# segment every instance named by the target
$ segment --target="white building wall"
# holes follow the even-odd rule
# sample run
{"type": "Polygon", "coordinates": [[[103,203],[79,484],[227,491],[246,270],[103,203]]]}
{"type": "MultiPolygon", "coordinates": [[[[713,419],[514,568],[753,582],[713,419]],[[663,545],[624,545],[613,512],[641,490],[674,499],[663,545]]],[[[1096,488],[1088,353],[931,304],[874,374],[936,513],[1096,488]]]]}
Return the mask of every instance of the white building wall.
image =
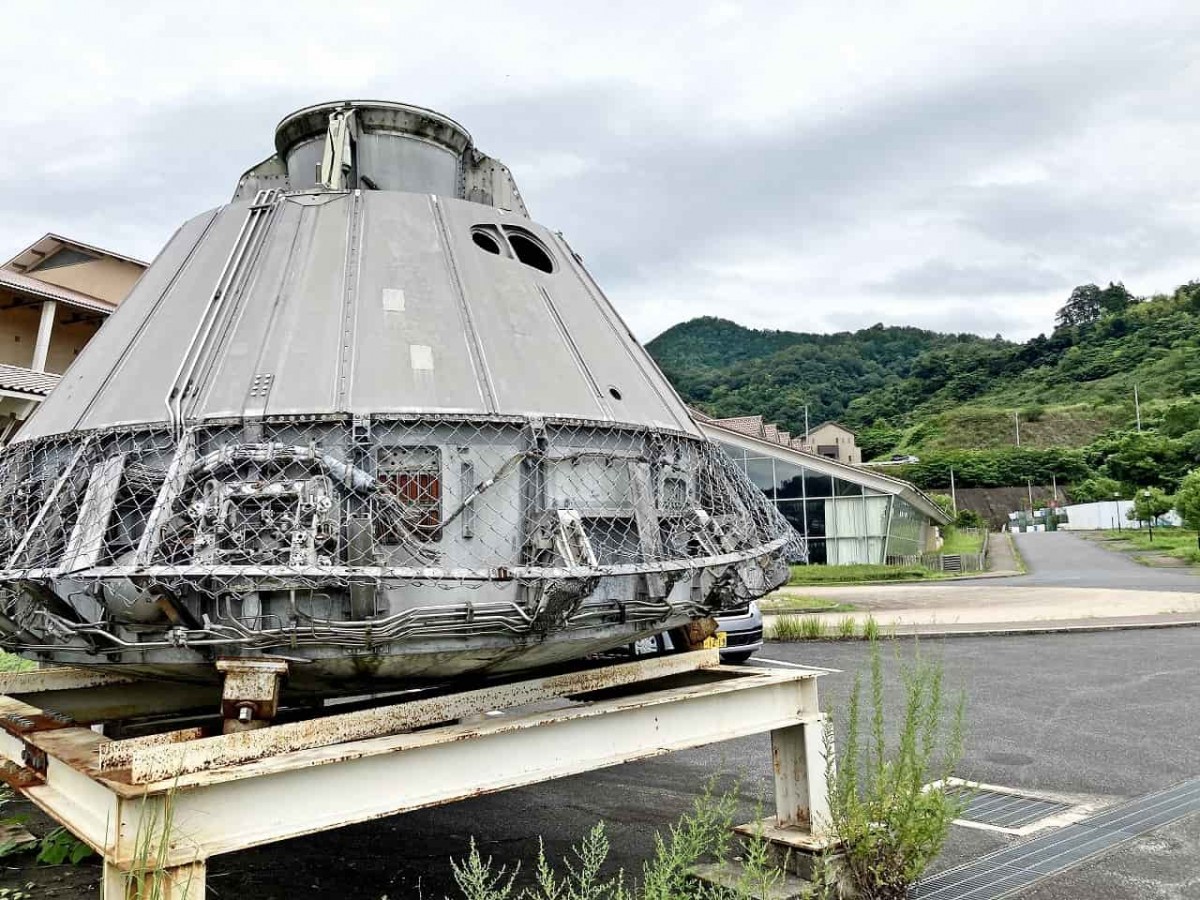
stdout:
{"type": "MultiPolygon", "coordinates": [[[[1145,523],[1131,521],[1127,515],[1134,505],[1133,500],[1107,500],[1090,503],[1069,505],[1063,508],[1068,517],[1069,521],[1058,526],[1063,530],[1096,530],[1117,529],[1119,524],[1121,529],[1141,529],[1145,523]]],[[[1159,518],[1158,523],[1176,526],[1182,525],[1177,513],[1173,510],[1166,515],[1159,518]]]]}

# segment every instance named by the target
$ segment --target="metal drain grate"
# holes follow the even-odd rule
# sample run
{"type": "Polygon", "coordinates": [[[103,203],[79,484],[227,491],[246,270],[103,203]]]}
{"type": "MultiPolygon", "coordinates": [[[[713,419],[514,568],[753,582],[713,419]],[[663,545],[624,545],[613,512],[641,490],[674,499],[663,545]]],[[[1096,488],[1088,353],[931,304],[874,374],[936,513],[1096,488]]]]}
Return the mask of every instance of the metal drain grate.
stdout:
{"type": "Polygon", "coordinates": [[[967,800],[967,807],[959,818],[966,821],[1007,829],[1018,829],[1050,816],[1065,812],[1073,808],[1071,803],[982,788],[975,788],[965,785],[956,785],[944,789],[947,795],[967,800]]]}
{"type": "Polygon", "coordinates": [[[1200,779],[1193,779],[1173,787],[1111,808],[1087,819],[1033,839],[1010,846],[921,881],[910,894],[911,900],[1002,900],[1045,878],[1070,869],[1103,852],[1192,813],[1200,812],[1200,779]]]}

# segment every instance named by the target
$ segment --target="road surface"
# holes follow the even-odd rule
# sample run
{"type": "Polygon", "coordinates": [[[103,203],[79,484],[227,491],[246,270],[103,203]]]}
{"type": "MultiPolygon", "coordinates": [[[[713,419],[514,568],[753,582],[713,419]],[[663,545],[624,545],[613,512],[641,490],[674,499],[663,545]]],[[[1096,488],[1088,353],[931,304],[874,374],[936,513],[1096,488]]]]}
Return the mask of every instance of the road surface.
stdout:
{"type": "Polygon", "coordinates": [[[1200,579],[1188,569],[1158,568],[1140,565],[1123,553],[1106,549],[1096,542],[1089,541],[1068,532],[1054,532],[1014,534],[1015,543],[1028,568],[1028,574],[1008,579],[997,579],[997,583],[1033,586],[1089,587],[1165,591],[1200,591],[1200,579]]]}

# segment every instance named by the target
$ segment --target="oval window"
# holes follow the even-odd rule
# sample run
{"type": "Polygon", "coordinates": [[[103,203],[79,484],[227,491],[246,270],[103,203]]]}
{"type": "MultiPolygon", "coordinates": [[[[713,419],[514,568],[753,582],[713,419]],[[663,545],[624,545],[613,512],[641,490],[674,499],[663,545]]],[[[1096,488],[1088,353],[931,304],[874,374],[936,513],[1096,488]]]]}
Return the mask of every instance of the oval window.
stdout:
{"type": "Polygon", "coordinates": [[[500,256],[501,252],[499,241],[490,234],[482,230],[474,230],[472,233],[472,239],[475,245],[488,252],[500,256]]]}
{"type": "Polygon", "coordinates": [[[554,265],[549,253],[538,240],[528,233],[520,230],[505,228],[506,236],[514,254],[519,261],[543,272],[550,273],[554,272],[554,265]]]}

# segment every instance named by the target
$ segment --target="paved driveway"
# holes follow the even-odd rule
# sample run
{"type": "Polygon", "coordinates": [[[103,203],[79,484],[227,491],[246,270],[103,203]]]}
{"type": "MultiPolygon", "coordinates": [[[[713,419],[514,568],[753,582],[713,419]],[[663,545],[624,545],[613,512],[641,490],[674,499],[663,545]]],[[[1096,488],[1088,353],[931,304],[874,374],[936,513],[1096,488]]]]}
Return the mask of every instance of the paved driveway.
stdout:
{"type": "MultiPolygon", "coordinates": [[[[972,632],[1024,628],[1200,623],[1200,578],[1187,570],[1151,568],[1137,564],[1123,555],[1066,532],[1014,535],[1029,570],[1027,575],[896,584],[791,587],[780,591],[783,596],[818,597],[847,604],[902,633],[972,632]]],[[[846,614],[833,612],[823,616],[835,624],[846,614]]]]}
{"type": "Polygon", "coordinates": [[[1200,578],[1185,569],[1154,568],[1138,564],[1122,553],[1105,549],[1100,545],[1067,532],[1013,534],[1017,547],[1029,570],[1028,574],[1008,579],[997,579],[997,583],[1046,586],[1114,588],[1162,591],[1200,591],[1200,578]]]}

